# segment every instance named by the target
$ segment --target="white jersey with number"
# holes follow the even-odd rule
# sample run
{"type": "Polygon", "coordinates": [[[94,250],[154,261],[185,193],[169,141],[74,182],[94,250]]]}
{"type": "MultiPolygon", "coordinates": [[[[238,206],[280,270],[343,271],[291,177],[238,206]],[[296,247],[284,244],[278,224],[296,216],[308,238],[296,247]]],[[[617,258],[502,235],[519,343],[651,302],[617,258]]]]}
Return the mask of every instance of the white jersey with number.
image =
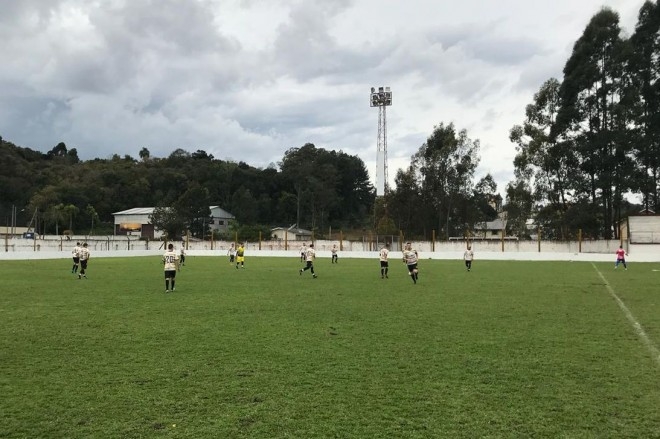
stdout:
{"type": "Polygon", "coordinates": [[[418,254],[416,250],[405,250],[403,253],[403,258],[407,265],[411,265],[417,263],[418,261],[418,254]]]}
{"type": "Polygon", "coordinates": [[[315,252],[313,248],[308,248],[305,253],[305,255],[306,261],[310,262],[314,260],[315,256],[315,252]]]}
{"type": "Polygon", "coordinates": [[[466,250],[464,254],[464,260],[468,261],[472,261],[474,257],[474,254],[472,250],[466,250]]]}
{"type": "Polygon", "coordinates": [[[179,257],[176,252],[172,250],[173,251],[168,251],[163,254],[162,260],[164,264],[164,271],[172,271],[177,270],[177,265],[179,257]]]}
{"type": "Polygon", "coordinates": [[[79,252],[79,257],[81,261],[85,261],[89,259],[90,257],[90,251],[86,247],[82,247],[79,252]]]}
{"type": "Polygon", "coordinates": [[[382,262],[388,261],[389,251],[387,248],[383,247],[380,251],[379,258],[380,256],[380,261],[384,261],[382,262]]]}

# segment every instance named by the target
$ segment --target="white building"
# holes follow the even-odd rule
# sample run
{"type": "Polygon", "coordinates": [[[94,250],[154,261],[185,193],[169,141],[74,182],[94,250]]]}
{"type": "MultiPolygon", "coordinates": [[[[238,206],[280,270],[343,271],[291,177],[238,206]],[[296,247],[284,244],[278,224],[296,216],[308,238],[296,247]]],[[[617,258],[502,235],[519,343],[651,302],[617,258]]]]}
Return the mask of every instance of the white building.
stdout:
{"type": "MultiPolygon", "coordinates": [[[[158,239],[164,234],[160,231],[157,231],[151,223],[151,216],[155,208],[153,207],[138,207],[114,213],[114,235],[134,235],[140,237],[145,237],[151,239],[158,239]]],[[[211,216],[209,219],[210,229],[215,232],[220,233],[228,231],[229,222],[236,217],[217,206],[210,206],[211,216]]]]}
{"type": "Polygon", "coordinates": [[[312,241],[313,232],[311,231],[299,228],[295,224],[288,228],[278,227],[271,229],[271,234],[273,239],[283,241],[312,241]]]}

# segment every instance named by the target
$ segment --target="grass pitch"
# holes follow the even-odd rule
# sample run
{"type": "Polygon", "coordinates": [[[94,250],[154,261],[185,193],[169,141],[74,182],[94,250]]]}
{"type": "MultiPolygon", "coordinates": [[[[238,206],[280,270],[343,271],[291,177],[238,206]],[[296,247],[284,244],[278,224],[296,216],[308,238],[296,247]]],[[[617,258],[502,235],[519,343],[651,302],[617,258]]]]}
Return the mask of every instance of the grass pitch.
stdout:
{"type": "Polygon", "coordinates": [[[69,260],[1,261],[0,324],[0,437],[5,438],[462,438],[490,437],[639,438],[660,437],[660,301],[654,264],[631,264],[627,272],[602,263],[476,261],[469,274],[460,261],[420,261],[420,283],[413,285],[403,264],[392,260],[388,279],[380,279],[378,260],[340,259],[339,265],[318,259],[315,264],[319,279],[297,274],[302,265],[297,258],[262,258],[246,256],[246,269],[236,269],[223,257],[190,257],[177,278],[176,291],[166,295],[160,258],[97,258],[90,261],[87,281],[72,276],[69,260]]]}

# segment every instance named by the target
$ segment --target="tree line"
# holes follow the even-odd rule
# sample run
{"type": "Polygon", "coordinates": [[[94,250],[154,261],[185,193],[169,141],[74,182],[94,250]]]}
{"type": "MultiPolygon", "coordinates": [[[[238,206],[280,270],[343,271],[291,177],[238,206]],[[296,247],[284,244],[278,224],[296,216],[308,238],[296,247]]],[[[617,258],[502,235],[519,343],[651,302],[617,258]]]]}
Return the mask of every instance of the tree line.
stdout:
{"type": "Polygon", "coordinates": [[[563,79],[549,78],[540,88],[526,109],[524,122],[511,128],[510,138],[517,146],[517,154],[514,161],[515,179],[506,186],[507,210],[512,233],[524,234],[526,218],[534,217],[546,236],[568,238],[580,229],[589,236],[610,239],[619,237],[618,223],[632,208],[625,195],[638,195],[643,208],[657,213],[660,201],[660,9],[657,2],[646,1],[641,7],[634,32],[627,38],[622,33],[617,12],[605,7],[594,15],[575,44],[563,70],[563,79]]]}
{"type": "Polygon", "coordinates": [[[69,149],[61,142],[45,154],[0,139],[0,167],[4,170],[0,182],[5,190],[0,193],[0,205],[5,212],[14,204],[22,209],[21,225],[38,212],[38,233],[60,234],[67,230],[80,234],[113,233],[113,213],[135,207],[156,207],[152,220],[158,229],[166,231],[169,236],[180,236],[189,231],[193,237],[209,237],[209,206],[217,205],[235,215],[236,221],[231,226],[231,237],[237,232],[244,239],[269,236],[271,227],[297,225],[314,231],[317,237],[323,237],[330,230],[354,230],[360,233],[398,234],[403,228],[408,236],[422,237],[439,224],[440,230],[455,222],[476,219],[472,203],[480,203],[492,218],[494,210],[487,205],[487,198],[495,193],[496,186],[491,177],[473,188],[472,180],[478,161],[478,143],[468,139],[465,130],[457,134],[453,126],[440,125],[416,155],[410,169],[421,166],[427,178],[422,197],[411,196],[407,172],[402,172],[395,189],[389,190],[387,197],[377,200],[364,163],[360,158],[340,151],[329,151],[309,143],[286,151],[281,161],[265,168],[257,168],[244,163],[219,160],[202,150],[190,153],[178,148],[165,158],[152,157],[147,147],[140,151],[139,158],[115,155],[108,159],[80,160],[76,149],[69,149]],[[435,211],[426,213],[423,203],[430,200],[434,203],[435,211]],[[426,223],[437,214],[442,215],[443,221],[426,223]],[[442,207],[447,200],[456,204],[448,211],[442,207]]]}
{"type": "Polygon", "coordinates": [[[329,227],[363,227],[374,200],[374,192],[363,160],[340,151],[327,151],[310,144],[287,150],[277,169],[274,164],[261,170],[246,163],[220,160],[202,150],[191,153],[177,148],[166,158],[153,158],[146,147],[141,150],[138,159],[128,156],[113,155],[110,159],[79,160],[76,148],[70,150],[61,142],[46,154],[15,145],[0,138],[0,185],[4,188],[0,195],[0,208],[7,213],[13,204],[23,212],[18,222],[26,224],[35,211],[40,213],[41,223],[39,233],[60,233],[65,229],[87,234],[96,223],[97,230],[112,234],[113,213],[135,207],[172,207],[180,217],[181,229],[190,229],[194,236],[202,237],[205,232],[200,226],[211,205],[217,205],[230,212],[237,218],[234,227],[285,225],[297,224],[320,230],[329,227]]]}

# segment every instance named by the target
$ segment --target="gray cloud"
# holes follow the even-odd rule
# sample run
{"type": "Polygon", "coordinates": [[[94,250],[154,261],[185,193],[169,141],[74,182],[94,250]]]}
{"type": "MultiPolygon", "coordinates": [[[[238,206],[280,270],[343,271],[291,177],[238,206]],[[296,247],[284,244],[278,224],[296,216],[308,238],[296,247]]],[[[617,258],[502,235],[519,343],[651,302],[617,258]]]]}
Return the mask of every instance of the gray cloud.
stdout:
{"type": "MultiPolygon", "coordinates": [[[[389,118],[388,154],[394,163],[404,163],[428,137],[437,123],[454,121],[458,128],[467,128],[471,138],[482,140],[484,150],[511,148],[507,140],[514,105],[520,105],[519,115],[543,81],[560,72],[572,43],[601,2],[559,2],[548,19],[548,33],[519,31],[540,18],[524,15],[526,3],[507,0],[498,15],[491,17],[473,13],[482,3],[468,0],[455,7],[452,16],[426,13],[441,7],[429,0],[411,0],[404,7],[394,3],[385,5],[375,1],[203,0],[184,2],[173,0],[26,0],[5,2],[0,19],[0,58],[10,61],[0,69],[0,136],[17,144],[45,151],[61,141],[77,149],[82,158],[106,157],[114,153],[135,155],[146,146],[154,156],[166,156],[178,147],[190,150],[204,149],[218,158],[233,158],[261,167],[280,160],[285,150],[308,142],[360,155],[373,173],[378,112],[367,104],[370,86],[392,85],[395,100],[389,118]],[[405,20],[409,13],[415,13],[415,21],[405,20]]],[[[490,158],[487,165],[503,179],[510,175],[511,162],[490,158]]],[[[623,15],[632,16],[640,4],[627,6],[623,15]]],[[[618,0],[604,0],[619,10],[625,6],[618,0]]]]}

